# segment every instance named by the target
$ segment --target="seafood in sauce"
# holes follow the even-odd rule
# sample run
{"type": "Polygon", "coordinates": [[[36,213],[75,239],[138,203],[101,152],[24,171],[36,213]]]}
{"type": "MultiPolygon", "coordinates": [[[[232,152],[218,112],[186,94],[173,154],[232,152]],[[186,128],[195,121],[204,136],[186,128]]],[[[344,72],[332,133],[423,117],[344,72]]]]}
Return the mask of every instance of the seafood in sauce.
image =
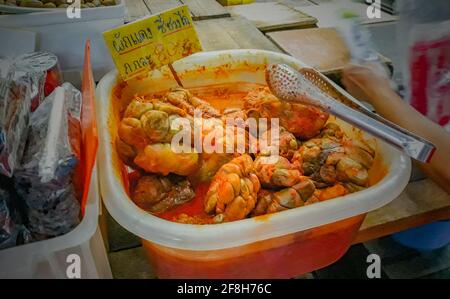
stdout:
{"type": "MultiPolygon", "coordinates": [[[[369,186],[369,171],[374,164],[375,150],[362,140],[348,138],[338,125],[329,120],[328,114],[314,107],[280,101],[266,87],[256,87],[240,96],[240,105],[229,105],[225,99],[221,106],[210,94],[204,98],[195,92],[180,88],[176,88],[159,97],[147,96],[135,96],[122,112],[116,142],[116,149],[122,161],[140,176],[131,186],[130,197],[142,209],[168,220],[189,224],[215,224],[279,212],[312,204],[362,190],[369,186]],[[224,130],[225,136],[214,139],[209,143],[226,145],[228,133],[251,145],[252,133],[247,129],[229,132],[224,127],[229,120],[247,121],[247,119],[279,118],[278,145],[278,156],[265,150],[258,140],[256,152],[251,152],[249,145],[239,152],[204,152],[203,143],[199,147],[193,142],[188,143],[192,151],[179,153],[173,150],[171,143],[180,130],[172,124],[180,117],[187,119],[187,124],[191,129],[196,125],[195,111],[202,112],[200,137],[203,142],[215,130],[224,130]],[[267,158],[277,158],[268,164],[267,158]]],[[[274,129],[269,126],[260,138],[270,139],[274,129]]],[[[194,134],[187,139],[194,141],[194,134]]]]}

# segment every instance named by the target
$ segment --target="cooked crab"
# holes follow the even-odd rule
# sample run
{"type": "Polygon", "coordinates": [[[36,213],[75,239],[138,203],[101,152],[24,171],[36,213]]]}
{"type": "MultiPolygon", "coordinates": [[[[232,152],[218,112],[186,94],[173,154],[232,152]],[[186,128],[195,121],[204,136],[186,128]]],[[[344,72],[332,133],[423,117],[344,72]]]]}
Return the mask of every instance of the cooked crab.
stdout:
{"type": "Polygon", "coordinates": [[[327,188],[317,190],[316,195],[319,201],[323,201],[335,198],[346,195],[346,194],[350,193],[349,190],[342,184],[339,183],[327,188]]]}
{"type": "Polygon", "coordinates": [[[247,116],[245,112],[241,109],[237,108],[227,108],[226,109],[225,108],[221,117],[225,124],[227,122],[225,121],[233,120],[233,121],[238,119],[241,120],[245,121],[247,120],[247,116]]]}
{"type": "Polygon", "coordinates": [[[252,211],[255,206],[257,198],[257,194],[260,189],[260,184],[254,170],[252,158],[249,155],[245,154],[232,160],[228,163],[223,165],[217,172],[212,181],[205,198],[204,207],[206,213],[215,215],[214,222],[219,223],[227,221],[239,220],[244,218],[252,211]]]}
{"type": "Polygon", "coordinates": [[[311,138],[319,134],[320,131],[328,120],[328,114],[317,108],[300,104],[294,104],[287,102],[281,101],[276,97],[266,88],[249,93],[244,99],[244,107],[249,117],[258,118],[265,118],[269,119],[274,118],[279,118],[279,124],[297,137],[304,140],[311,138]]]}
{"type": "MultiPolygon", "coordinates": [[[[367,187],[369,178],[368,171],[373,164],[375,152],[369,145],[362,141],[353,140],[346,138],[341,130],[336,124],[330,123],[325,126],[324,130],[322,130],[321,137],[309,140],[303,143],[298,152],[295,153],[293,159],[297,161],[301,164],[304,175],[310,176],[316,183],[318,187],[323,187],[330,186],[338,182],[351,183],[358,186],[367,187]]],[[[357,188],[349,188],[354,191],[357,188]]]]}
{"type": "Polygon", "coordinates": [[[186,176],[188,176],[198,169],[198,153],[193,150],[190,152],[185,152],[177,153],[172,150],[170,143],[158,143],[156,144],[150,144],[145,147],[143,151],[140,151],[134,160],[135,164],[147,172],[152,173],[156,173],[164,175],[168,175],[170,173],[186,176]]]}
{"type": "MultiPolygon", "coordinates": [[[[152,101],[147,101],[138,97],[129,104],[124,112],[124,116],[119,125],[118,134],[116,141],[116,147],[120,156],[128,165],[137,166],[150,173],[157,173],[165,175],[169,173],[173,173],[181,175],[187,175],[191,173],[195,170],[198,159],[198,155],[194,150],[184,153],[176,153],[171,149],[170,143],[174,135],[181,130],[173,130],[173,121],[180,117],[186,117],[187,115],[185,111],[169,103],[164,103],[156,100],[152,101]]],[[[186,118],[191,126],[190,118],[186,118]]]]}
{"type": "Polygon", "coordinates": [[[119,125],[116,146],[118,154],[129,165],[147,173],[137,181],[136,187],[132,188],[132,197],[138,206],[165,219],[191,224],[206,224],[221,223],[300,207],[362,190],[369,185],[368,172],[374,161],[375,151],[363,141],[348,138],[336,123],[328,122],[328,114],[316,108],[281,101],[265,89],[250,91],[244,100],[244,109],[227,108],[221,113],[209,104],[181,88],[176,88],[158,99],[151,97],[135,97],[122,112],[123,117],[119,125]],[[199,191],[198,196],[187,209],[160,215],[165,211],[192,200],[195,196],[191,183],[199,191]],[[173,147],[172,143],[184,146],[181,152],[173,147]],[[262,123],[257,121],[265,117],[269,123],[267,127],[262,123]],[[190,130],[188,134],[177,134],[186,127],[190,130]],[[183,125],[175,126],[177,120],[184,120],[183,125]],[[273,118],[279,118],[279,126],[272,122],[273,118]],[[202,114],[202,118],[195,117],[198,109],[202,114]]]}
{"type": "Polygon", "coordinates": [[[199,155],[198,168],[190,177],[190,180],[195,184],[210,182],[219,169],[225,164],[229,162],[233,159],[233,155],[224,153],[203,153],[199,155]]]}
{"type": "Polygon", "coordinates": [[[132,199],[139,207],[152,213],[161,213],[169,209],[187,202],[194,198],[195,194],[189,182],[185,179],[170,177],[172,178],[155,175],[146,175],[139,179],[132,195],[132,199]]]}
{"type": "Polygon", "coordinates": [[[282,127],[279,127],[279,131],[276,139],[274,135],[272,139],[273,128],[267,131],[267,133],[260,134],[258,141],[258,154],[266,156],[272,154],[271,152],[272,146],[278,146],[278,152],[277,154],[281,156],[290,160],[293,156],[295,152],[299,147],[299,143],[293,134],[288,131],[282,127]]]}
{"type": "Polygon", "coordinates": [[[298,207],[308,204],[313,200],[316,200],[314,194],[316,189],[314,183],[306,177],[302,177],[301,181],[291,187],[286,188],[279,191],[267,190],[261,190],[258,195],[258,200],[254,210],[252,211],[251,216],[255,216],[273,213],[298,207]]]}
{"type": "Polygon", "coordinates": [[[278,187],[289,187],[294,185],[301,181],[302,175],[299,165],[292,163],[287,159],[281,156],[275,157],[270,157],[271,158],[275,158],[275,160],[268,159],[269,157],[260,156],[255,159],[254,164],[255,172],[261,184],[265,187],[273,186],[278,187]]]}
{"type": "Polygon", "coordinates": [[[216,152],[217,153],[237,153],[241,154],[247,152],[249,147],[249,135],[244,122],[224,122],[223,120],[215,118],[211,118],[207,119],[194,119],[194,124],[201,126],[201,130],[199,134],[201,138],[201,145],[202,147],[200,151],[208,153],[216,152]]]}
{"type": "Polygon", "coordinates": [[[167,92],[166,96],[162,99],[175,106],[180,108],[185,111],[192,116],[193,116],[196,109],[202,112],[202,117],[221,117],[220,112],[216,109],[209,103],[193,95],[187,90],[183,88],[178,87],[173,89],[168,93],[167,92]]]}
{"type": "Polygon", "coordinates": [[[135,98],[128,106],[124,113],[124,115],[119,128],[119,137],[124,141],[132,145],[134,143],[133,139],[137,134],[141,135],[145,135],[146,142],[156,143],[161,142],[170,142],[171,139],[176,132],[172,128],[172,122],[179,117],[186,117],[186,112],[183,110],[170,104],[161,102],[156,100],[151,102],[145,101],[141,98],[135,98]],[[138,132],[131,132],[126,129],[134,130],[139,129],[138,132]]]}

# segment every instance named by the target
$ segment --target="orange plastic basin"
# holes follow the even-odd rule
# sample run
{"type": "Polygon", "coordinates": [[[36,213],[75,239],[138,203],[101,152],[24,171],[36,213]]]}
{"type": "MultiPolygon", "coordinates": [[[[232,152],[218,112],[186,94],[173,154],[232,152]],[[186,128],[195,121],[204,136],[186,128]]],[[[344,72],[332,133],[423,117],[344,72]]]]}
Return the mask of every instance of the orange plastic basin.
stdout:
{"type": "Polygon", "coordinates": [[[225,279],[266,278],[292,278],[327,266],[335,262],[345,254],[355,237],[364,219],[366,214],[361,215],[293,234],[266,240],[243,246],[220,250],[202,251],[179,250],[158,245],[146,240],[142,240],[145,251],[156,275],[160,278],[221,278],[225,279]]]}

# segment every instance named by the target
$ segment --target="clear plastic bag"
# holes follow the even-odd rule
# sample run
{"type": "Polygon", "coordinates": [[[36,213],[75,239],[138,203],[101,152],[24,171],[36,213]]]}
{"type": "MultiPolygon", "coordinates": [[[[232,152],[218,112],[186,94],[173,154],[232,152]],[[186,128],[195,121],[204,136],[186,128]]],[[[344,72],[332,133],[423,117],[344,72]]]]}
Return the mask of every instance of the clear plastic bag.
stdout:
{"type": "Polygon", "coordinates": [[[385,77],[389,77],[389,71],[383,62],[372,40],[371,34],[367,28],[360,24],[359,20],[351,19],[344,19],[339,23],[337,28],[341,35],[344,39],[349,49],[352,63],[359,64],[370,64],[375,70],[385,77]]]}
{"type": "Polygon", "coordinates": [[[5,59],[2,63],[2,76],[0,79],[0,173],[5,175],[11,177],[15,169],[19,163],[22,157],[25,141],[27,136],[27,132],[31,103],[33,87],[36,82],[27,74],[17,73],[12,62],[5,59]]]}
{"type": "MultiPolygon", "coordinates": [[[[22,220],[19,213],[18,207],[13,205],[13,199],[14,195],[3,186],[0,186],[0,250],[4,249],[25,243],[29,242],[30,238],[31,238],[29,232],[22,223],[22,220]]],[[[1,185],[4,185],[3,182],[0,182],[1,185]]],[[[3,178],[0,180],[3,181],[3,178]]]]}
{"type": "Polygon", "coordinates": [[[67,233],[79,223],[80,206],[76,196],[73,180],[73,175],[80,158],[76,142],[80,140],[80,133],[72,132],[78,130],[80,126],[71,129],[70,119],[79,119],[81,108],[81,93],[71,85],[67,83],[60,87],[56,88],[54,92],[44,100],[31,116],[30,123],[29,135],[21,165],[17,170],[14,176],[16,190],[25,203],[28,222],[28,229],[32,232],[34,239],[41,239],[56,236],[67,233]]]}
{"type": "Polygon", "coordinates": [[[45,52],[36,52],[22,55],[17,57],[0,60],[0,173],[5,175],[11,177],[21,160],[26,139],[30,112],[34,111],[44,99],[46,94],[50,93],[56,86],[61,84],[62,79],[59,71],[57,57],[51,53],[45,52]]]}
{"type": "Polygon", "coordinates": [[[27,53],[14,58],[14,66],[17,72],[21,72],[25,74],[29,74],[34,81],[33,88],[37,89],[32,92],[33,96],[31,102],[31,111],[33,112],[40,104],[55,88],[63,83],[61,72],[59,68],[57,57],[53,54],[48,52],[35,52],[31,53],[27,53]]]}

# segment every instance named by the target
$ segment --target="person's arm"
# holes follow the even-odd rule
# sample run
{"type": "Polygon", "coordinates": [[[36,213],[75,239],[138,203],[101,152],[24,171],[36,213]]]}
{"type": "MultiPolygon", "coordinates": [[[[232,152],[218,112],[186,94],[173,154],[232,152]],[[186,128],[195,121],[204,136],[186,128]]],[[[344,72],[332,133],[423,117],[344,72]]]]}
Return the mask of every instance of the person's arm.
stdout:
{"type": "Polygon", "coordinates": [[[436,151],[428,164],[420,163],[421,169],[433,180],[450,194],[450,134],[441,127],[425,117],[408,104],[401,99],[390,86],[389,80],[365,66],[358,66],[350,65],[344,70],[342,81],[349,93],[362,100],[370,102],[373,106],[378,114],[408,130],[432,142],[436,147],[436,151]]]}

